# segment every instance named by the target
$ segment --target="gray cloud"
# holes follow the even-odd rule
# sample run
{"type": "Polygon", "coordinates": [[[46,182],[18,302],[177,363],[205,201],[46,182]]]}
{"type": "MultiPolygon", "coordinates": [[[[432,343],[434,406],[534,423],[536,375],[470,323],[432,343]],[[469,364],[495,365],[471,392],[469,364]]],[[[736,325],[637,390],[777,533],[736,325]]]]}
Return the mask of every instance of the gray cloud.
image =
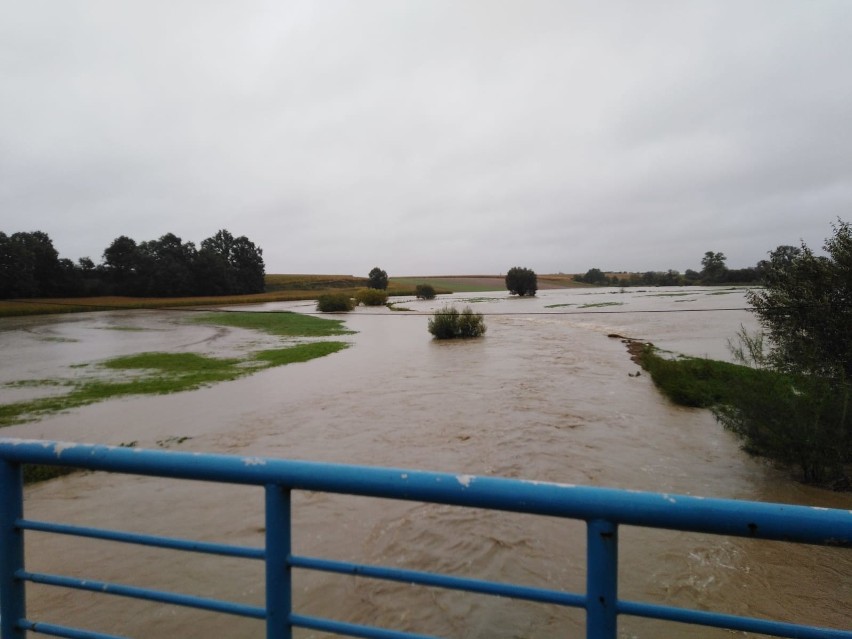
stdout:
{"type": "Polygon", "coordinates": [[[819,247],[837,216],[848,219],[852,197],[852,73],[852,3],[840,1],[544,2],[339,1],[335,2],[10,2],[0,29],[0,228],[6,232],[41,229],[49,233],[63,257],[94,257],[121,233],[143,241],[170,232],[197,243],[223,226],[262,245],[269,272],[364,272],[377,263],[393,274],[499,272],[519,263],[543,272],[607,268],[636,270],[697,268],[704,250],[724,251],[732,267],[752,265],[776,245],[804,241],[819,247]]]}

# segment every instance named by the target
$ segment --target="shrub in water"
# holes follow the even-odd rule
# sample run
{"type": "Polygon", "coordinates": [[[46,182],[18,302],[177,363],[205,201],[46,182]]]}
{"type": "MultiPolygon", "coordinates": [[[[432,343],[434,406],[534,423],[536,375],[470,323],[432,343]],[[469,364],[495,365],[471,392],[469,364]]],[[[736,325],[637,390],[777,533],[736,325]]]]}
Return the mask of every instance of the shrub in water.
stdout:
{"type": "Polygon", "coordinates": [[[468,338],[481,336],[487,331],[482,314],[474,313],[468,306],[460,313],[454,306],[445,306],[433,314],[428,323],[428,331],[437,339],[468,338]]]}
{"type": "Polygon", "coordinates": [[[354,308],[355,304],[349,295],[341,293],[319,295],[317,302],[317,309],[321,312],[346,312],[350,311],[354,308]]]}
{"type": "Polygon", "coordinates": [[[428,322],[428,331],[437,339],[450,339],[456,337],[456,330],[458,323],[458,310],[454,307],[446,306],[435,312],[428,322]]]}
{"type": "Polygon", "coordinates": [[[484,334],[486,330],[482,314],[474,313],[470,307],[466,307],[459,316],[458,321],[458,336],[464,338],[478,337],[484,334]]]}
{"type": "Polygon", "coordinates": [[[388,296],[386,291],[374,288],[360,289],[356,294],[356,299],[358,303],[367,306],[379,306],[383,305],[387,302],[388,296]]]}
{"type": "Polygon", "coordinates": [[[434,287],[428,284],[417,284],[416,287],[416,297],[419,299],[430,300],[436,298],[436,293],[434,287]]]}

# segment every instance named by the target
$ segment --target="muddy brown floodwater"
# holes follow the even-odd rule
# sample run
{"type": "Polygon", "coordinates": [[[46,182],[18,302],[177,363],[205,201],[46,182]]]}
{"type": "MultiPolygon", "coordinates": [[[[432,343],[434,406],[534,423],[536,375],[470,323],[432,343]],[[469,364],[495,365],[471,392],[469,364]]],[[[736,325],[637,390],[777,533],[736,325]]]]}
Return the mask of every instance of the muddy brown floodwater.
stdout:
{"type": "MultiPolygon", "coordinates": [[[[609,333],[648,340],[676,352],[727,359],[726,342],[742,324],[754,326],[746,307],[742,291],[653,289],[646,291],[542,291],[536,299],[507,299],[504,293],[458,296],[486,315],[487,335],[481,339],[447,344],[430,340],[426,316],[363,308],[346,316],[352,348],[318,360],[274,369],[191,393],[114,400],[4,429],[1,435],[113,444],[134,441],[147,448],[188,436],[179,449],[420,469],[850,509],[852,496],[803,486],[743,452],[708,412],[669,404],[629,359],[623,344],[609,333]]],[[[585,583],[585,528],[581,523],[538,517],[299,492],[294,499],[294,552],[580,591],[585,583]]],[[[623,527],[620,537],[620,597],[845,628],[852,626],[852,554],[840,550],[623,527]]],[[[88,472],[27,488],[25,511],[32,518],[258,546],[263,535],[262,490],[88,472]]],[[[295,606],[300,612],[450,637],[546,638],[583,636],[583,612],[369,580],[296,572],[295,606]]],[[[75,375],[72,365],[141,350],[194,350],[222,354],[265,345],[270,338],[243,331],[181,324],[183,312],[146,311],[0,321],[2,382],[30,377],[75,375]]],[[[262,604],[264,585],[260,564],[29,533],[26,562],[32,569],[262,604]]],[[[129,600],[30,585],[28,594],[31,617],[135,637],[246,638],[264,634],[259,622],[129,600]]],[[[731,633],[624,617],[620,619],[620,637],[728,637],[731,633]]],[[[416,311],[430,311],[446,301],[403,303],[416,311]]],[[[255,307],[312,311],[311,303],[255,307]]],[[[300,630],[298,637],[325,636],[300,630]]]]}

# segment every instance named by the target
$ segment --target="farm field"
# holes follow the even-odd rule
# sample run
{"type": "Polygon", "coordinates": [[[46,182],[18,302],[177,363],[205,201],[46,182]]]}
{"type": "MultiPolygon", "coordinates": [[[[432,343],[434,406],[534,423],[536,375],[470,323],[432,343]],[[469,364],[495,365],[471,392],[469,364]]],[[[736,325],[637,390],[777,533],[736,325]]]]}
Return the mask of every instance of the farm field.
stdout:
{"type": "MultiPolygon", "coordinates": [[[[353,292],[367,285],[367,278],[347,275],[297,274],[271,274],[266,276],[266,292],[257,294],[207,297],[149,298],[108,296],[102,297],[0,300],[0,317],[69,313],[129,309],[177,308],[185,307],[234,305],[315,299],[322,294],[332,292],[353,292]]],[[[431,284],[438,293],[475,292],[505,290],[504,277],[493,275],[473,276],[436,276],[390,278],[388,291],[391,296],[413,295],[416,284],[431,284]]],[[[539,275],[539,288],[544,289],[585,285],[573,283],[570,276],[562,275],[539,275]]]]}

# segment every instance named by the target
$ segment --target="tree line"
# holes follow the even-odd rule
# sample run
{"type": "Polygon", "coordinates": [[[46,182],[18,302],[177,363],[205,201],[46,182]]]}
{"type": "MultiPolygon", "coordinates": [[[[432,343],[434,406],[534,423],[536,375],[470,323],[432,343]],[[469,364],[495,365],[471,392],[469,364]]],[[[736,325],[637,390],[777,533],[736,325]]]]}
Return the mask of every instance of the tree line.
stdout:
{"type": "Polygon", "coordinates": [[[666,271],[650,271],[642,273],[627,273],[609,274],[597,268],[589,269],[585,274],[573,276],[575,281],[602,286],[676,286],[742,284],[753,284],[762,280],[762,272],[766,262],[762,260],[757,266],[740,269],[729,269],[725,263],[727,258],[720,252],[707,251],[701,261],[702,271],[688,269],[683,273],[670,269],[666,271]]]}
{"type": "Polygon", "coordinates": [[[245,236],[234,237],[229,231],[223,229],[201,242],[200,248],[169,232],[158,239],[138,242],[124,235],[118,237],[103,251],[101,263],[96,265],[89,257],[80,258],[76,263],[66,258],[60,258],[48,234],[41,231],[15,233],[8,235],[0,231],[0,299],[50,297],[73,297],[111,295],[165,297],[244,294],[263,292],[265,272],[262,250],[245,236]]]}

